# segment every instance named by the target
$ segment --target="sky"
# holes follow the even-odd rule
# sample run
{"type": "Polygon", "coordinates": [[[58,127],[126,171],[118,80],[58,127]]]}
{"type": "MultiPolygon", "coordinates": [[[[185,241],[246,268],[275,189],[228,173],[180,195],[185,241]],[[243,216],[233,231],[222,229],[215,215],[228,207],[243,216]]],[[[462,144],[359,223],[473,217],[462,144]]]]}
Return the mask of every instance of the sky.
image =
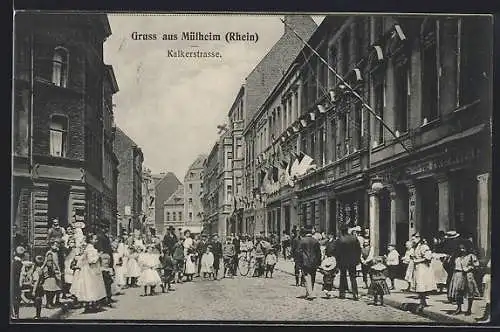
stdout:
{"type": "MultiPolygon", "coordinates": [[[[151,169],[153,173],[172,172],[182,181],[188,168],[199,154],[208,154],[218,137],[217,125],[227,123],[227,114],[245,78],[282,35],[284,28],[279,16],[263,15],[148,15],[108,14],[112,33],[103,46],[105,62],[113,66],[119,89],[114,96],[115,123],[143,150],[144,160],[143,166],[151,169]],[[227,31],[258,33],[258,42],[193,41],[179,40],[184,31],[199,32],[225,35],[227,31]],[[177,49],[219,51],[223,58],[177,58],[167,57],[168,51],[177,49]],[[132,40],[133,32],[140,34],[157,34],[158,40],[132,40]],[[178,40],[161,40],[162,34],[178,34],[178,40]]],[[[324,16],[312,16],[318,25],[324,16]]]]}

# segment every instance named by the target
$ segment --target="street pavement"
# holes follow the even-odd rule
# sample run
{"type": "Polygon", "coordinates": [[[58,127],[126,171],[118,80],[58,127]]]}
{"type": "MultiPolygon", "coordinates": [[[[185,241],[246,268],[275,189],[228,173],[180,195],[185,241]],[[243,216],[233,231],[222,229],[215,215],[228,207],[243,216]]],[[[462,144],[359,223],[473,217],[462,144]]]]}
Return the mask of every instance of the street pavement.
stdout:
{"type": "MultiPolygon", "coordinates": [[[[486,305],[486,301],[480,298],[475,300],[473,304],[471,316],[459,315],[452,315],[456,308],[456,305],[447,303],[447,296],[444,294],[428,295],[427,302],[429,306],[425,308],[421,315],[430,318],[434,320],[448,323],[469,324],[477,324],[475,319],[481,317],[484,311],[486,305]]],[[[384,302],[388,305],[400,309],[404,307],[411,311],[415,309],[416,305],[419,301],[416,293],[407,293],[400,291],[407,287],[407,282],[403,280],[395,279],[395,286],[396,290],[392,291],[390,295],[384,296],[384,302]]],[[[276,269],[286,273],[290,275],[291,280],[295,278],[293,276],[294,270],[294,264],[292,260],[280,260],[277,264],[276,269]]],[[[362,278],[358,277],[357,279],[359,291],[361,295],[366,295],[367,290],[364,286],[362,278]]],[[[339,277],[339,273],[334,280],[334,285],[337,289],[334,293],[338,296],[339,277]]],[[[322,282],[322,275],[317,272],[316,281],[321,288],[322,282]]],[[[350,282],[348,277],[349,290],[350,288],[350,282]]]]}
{"type": "Polygon", "coordinates": [[[348,321],[414,323],[429,323],[433,320],[387,306],[373,306],[368,298],[354,301],[348,298],[343,300],[336,298],[324,299],[320,284],[316,286],[314,292],[316,299],[309,301],[298,297],[305,295],[304,287],[295,287],[293,277],[284,272],[275,271],[273,278],[236,277],[213,281],[203,280],[196,278],[191,282],[174,285],[175,291],[153,296],[141,297],[143,288],[126,289],[124,294],[116,297],[115,307],[98,313],[84,314],[81,309],[71,311],[60,318],[75,320],[183,320],[198,321],[214,320],[237,321],[333,321],[339,322],[348,321]]]}

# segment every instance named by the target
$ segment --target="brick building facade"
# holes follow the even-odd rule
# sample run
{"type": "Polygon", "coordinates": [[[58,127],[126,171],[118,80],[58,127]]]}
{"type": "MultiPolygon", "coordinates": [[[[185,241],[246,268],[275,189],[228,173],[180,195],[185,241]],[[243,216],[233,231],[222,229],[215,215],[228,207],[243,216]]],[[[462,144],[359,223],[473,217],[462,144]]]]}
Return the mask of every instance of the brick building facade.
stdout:
{"type": "Polygon", "coordinates": [[[58,218],[63,227],[73,220],[83,220],[90,229],[101,221],[103,190],[103,82],[106,70],[103,60],[103,43],[111,33],[106,15],[94,14],[75,14],[61,15],[18,13],[15,18],[14,70],[13,149],[13,228],[36,253],[47,246],[46,239],[50,219],[58,218]]]}
{"type": "Polygon", "coordinates": [[[165,207],[164,203],[169,199],[171,195],[177,191],[181,183],[177,177],[173,172],[166,172],[152,175],[155,186],[155,200],[154,204],[155,208],[155,224],[156,230],[158,234],[165,234],[166,230],[164,227],[165,221],[165,207]]]}
{"type": "Polygon", "coordinates": [[[117,194],[117,207],[120,218],[118,231],[125,230],[129,232],[135,229],[142,229],[142,170],[143,156],[142,151],[133,140],[129,137],[117,126],[115,134],[115,139],[113,147],[115,153],[119,161],[118,171],[117,194]]]}

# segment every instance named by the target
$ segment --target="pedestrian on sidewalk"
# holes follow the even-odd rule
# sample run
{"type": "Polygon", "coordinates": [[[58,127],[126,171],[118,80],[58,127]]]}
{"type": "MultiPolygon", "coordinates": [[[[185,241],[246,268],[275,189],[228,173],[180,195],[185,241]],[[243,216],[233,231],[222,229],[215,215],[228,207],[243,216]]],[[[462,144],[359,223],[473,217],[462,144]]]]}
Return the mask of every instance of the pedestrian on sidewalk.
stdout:
{"type": "Polygon", "coordinates": [[[378,257],[374,259],[372,266],[370,266],[370,277],[372,281],[369,288],[368,293],[374,297],[374,305],[380,304],[382,306],[384,305],[383,296],[385,295],[389,295],[390,293],[386,280],[388,276],[388,270],[387,266],[383,264],[383,261],[381,257],[378,257]]]}
{"type": "Polygon", "coordinates": [[[330,298],[333,294],[334,282],[335,277],[338,271],[335,257],[329,254],[331,253],[325,253],[326,256],[318,270],[319,272],[323,274],[323,285],[322,289],[325,293],[326,298],[330,298]]]}
{"type": "Polygon", "coordinates": [[[370,240],[369,239],[365,239],[363,244],[363,248],[361,250],[361,256],[360,260],[361,262],[362,276],[365,287],[367,290],[369,287],[368,281],[369,277],[369,273],[371,266],[373,263],[374,251],[374,247],[370,244],[370,240]]]}
{"type": "Polygon", "coordinates": [[[227,236],[225,243],[223,247],[223,251],[224,271],[223,278],[226,278],[228,271],[232,279],[234,277],[233,266],[234,268],[234,263],[235,249],[231,236],[227,236]]]}
{"type": "Polygon", "coordinates": [[[147,252],[142,253],[139,257],[139,264],[142,270],[141,274],[138,280],[138,285],[144,287],[144,294],[141,296],[151,296],[155,295],[155,288],[163,283],[157,271],[157,268],[160,264],[158,257],[153,253],[154,249],[154,245],[149,245],[147,248],[147,252]]]}
{"type": "Polygon", "coordinates": [[[233,244],[235,249],[235,253],[233,257],[232,264],[232,270],[235,277],[237,273],[238,261],[241,251],[241,244],[242,240],[240,235],[236,234],[233,238],[233,244]]]}
{"type": "Polygon", "coordinates": [[[126,285],[125,270],[123,262],[123,258],[122,253],[118,250],[121,250],[119,248],[120,244],[118,242],[113,248],[113,259],[114,265],[113,267],[115,275],[114,280],[115,287],[116,291],[116,294],[119,294],[125,286],[126,285]]]}
{"type": "Polygon", "coordinates": [[[139,254],[141,249],[142,251],[142,246],[131,245],[129,248],[129,254],[127,258],[127,263],[126,267],[127,273],[127,285],[130,287],[138,287],[137,280],[141,273],[141,269],[138,263],[139,254]]]}
{"type": "Polygon", "coordinates": [[[301,271],[300,268],[299,254],[298,249],[301,238],[300,233],[297,233],[297,232],[294,225],[293,238],[291,244],[291,254],[294,260],[294,273],[296,284],[295,282],[296,287],[302,286],[301,287],[305,286],[305,280],[304,276],[301,271]]]}
{"type": "Polygon", "coordinates": [[[11,317],[14,319],[19,319],[19,312],[21,300],[21,273],[23,265],[22,262],[22,257],[26,250],[23,246],[18,246],[15,251],[14,255],[11,269],[12,273],[11,278],[12,286],[11,284],[12,294],[12,308],[11,317]]]}
{"type": "Polygon", "coordinates": [[[319,241],[314,238],[310,227],[305,227],[305,235],[300,241],[298,249],[299,255],[300,268],[305,278],[306,290],[306,294],[305,298],[308,300],[314,300],[313,294],[314,286],[315,282],[316,272],[318,268],[321,264],[321,250],[320,246],[319,241]]]}
{"type": "Polygon", "coordinates": [[[178,243],[178,239],[175,233],[175,228],[171,226],[169,226],[165,235],[162,242],[163,246],[163,248],[168,248],[169,253],[173,253],[174,251],[174,246],[178,243]]]}
{"type": "Polygon", "coordinates": [[[208,277],[208,278],[213,280],[214,278],[214,256],[212,252],[212,246],[208,245],[205,252],[202,256],[201,263],[201,270],[200,270],[204,279],[208,277]]]}
{"type": "Polygon", "coordinates": [[[483,316],[476,321],[479,323],[488,323],[490,320],[491,311],[490,313],[491,302],[490,297],[491,299],[491,258],[486,265],[485,273],[482,280],[483,286],[483,298],[486,303],[485,310],[484,308],[483,316]]]}
{"type": "Polygon", "coordinates": [[[201,262],[203,254],[206,252],[207,242],[207,237],[204,233],[201,237],[201,239],[198,243],[196,248],[197,252],[197,260],[198,258],[197,266],[197,275],[200,276],[201,270],[201,262]]]}
{"type": "Polygon", "coordinates": [[[174,278],[175,269],[174,262],[168,248],[165,247],[161,256],[160,257],[160,261],[162,269],[161,277],[162,281],[162,294],[169,291],[173,291],[171,284],[174,278]]]}
{"type": "Polygon", "coordinates": [[[255,266],[254,270],[253,277],[260,277],[264,274],[265,266],[265,259],[266,249],[270,248],[270,244],[267,242],[263,240],[263,236],[261,235],[257,235],[256,240],[254,252],[255,258],[255,266]]]}
{"type": "Polygon", "coordinates": [[[181,236],[173,248],[173,252],[172,259],[173,257],[175,271],[174,278],[174,283],[182,283],[183,275],[185,264],[183,241],[184,240],[181,236]]]}
{"type": "Polygon", "coordinates": [[[386,263],[388,271],[388,276],[391,282],[391,286],[390,290],[394,290],[395,288],[395,284],[394,282],[397,276],[398,276],[400,260],[400,256],[394,244],[390,244],[388,247],[388,252],[386,256],[386,263]]]}
{"type": "Polygon", "coordinates": [[[110,255],[106,253],[101,253],[101,270],[106,292],[106,296],[104,304],[112,308],[112,303],[116,301],[112,299],[112,286],[114,279],[114,271],[111,264],[111,259],[110,255]]]}
{"type": "Polygon", "coordinates": [[[286,260],[289,258],[287,254],[288,249],[290,246],[290,236],[285,232],[287,231],[283,231],[283,236],[282,234],[281,240],[282,252],[284,260],[286,260]]]}
{"type": "Polygon", "coordinates": [[[347,272],[349,275],[352,289],[353,297],[355,301],[359,300],[358,289],[356,277],[356,266],[360,263],[361,253],[361,248],[358,239],[354,236],[348,233],[348,226],[343,223],[340,227],[340,235],[338,239],[336,239],[334,247],[335,247],[334,255],[337,261],[340,273],[339,298],[343,299],[348,288],[347,279],[347,272]]]}
{"type": "Polygon", "coordinates": [[[271,279],[273,274],[273,273],[277,260],[276,250],[272,249],[266,256],[265,261],[266,269],[265,276],[267,279],[269,274],[271,279]]]}
{"type": "Polygon", "coordinates": [[[428,294],[437,290],[434,274],[430,266],[430,264],[432,257],[432,252],[424,239],[423,240],[418,232],[413,235],[413,239],[415,242],[414,258],[413,260],[415,265],[414,270],[414,279],[415,281],[413,290],[419,295],[420,303],[417,310],[421,312],[427,305],[426,298],[428,294]]]}
{"type": "Polygon", "coordinates": [[[41,314],[43,303],[43,298],[45,294],[43,287],[44,279],[43,266],[44,262],[44,258],[39,255],[35,257],[35,269],[33,272],[33,276],[32,278],[33,282],[33,286],[32,295],[34,299],[34,304],[36,313],[34,319],[41,319],[41,314]]]}
{"type": "Polygon", "coordinates": [[[191,248],[188,249],[186,258],[184,259],[186,260],[185,269],[186,281],[193,281],[193,277],[196,271],[196,267],[195,264],[196,260],[195,249],[191,247],[191,248]]]}
{"type": "Polygon", "coordinates": [[[214,258],[213,269],[214,267],[214,280],[218,280],[218,273],[220,268],[220,264],[223,254],[222,243],[221,243],[217,234],[213,235],[212,247],[212,251],[214,258]]]}
{"type": "Polygon", "coordinates": [[[413,260],[414,256],[414,243],[410,240],[408,240],[405,244],[406,249],[405,254],[402,260],[403,266],[404,275],[404,279],[408,284],[407,288],[403,290],[410,293],[414,280],[414,264],[413,260]]]}
{"type": "Polygon", "coordinates": [[[76,241],[72,237],[68,239],[67,248],[64,248],[66,252],[65,256],[64,267],[64,281],[62,295],[63,299],[67,299],[70,295],[70,291],[71,285],[73,281],[74,270],[72,269],[71,264],[77,255],[79,250],[76,247],[76,241]]]}
{"type": "Polygon", "coordinates": [[[62,282],[61,277],[62,273],[60,271],[58,266],[55,262],[55,255],[52,251],[48,251],[45,257],[44,268],[43,266],[44,277],[43,288],[46,295],[46,308],[49,309],[53,308],[57,305],[57,301],[55,298],[61,290],[62,282]]]}
{"type": "Polygon", "coordinates": [[[466,315],[471,315],[471,311],[474,298],[479,296],[478,287],[474,276],[474,272],[479,266],[479,261],[475,254],[470,252],[465,245],[460,244],[458,248],[458,252],[454,261],[454,270],[448,291],[448,297],[457,302],[457,308],[454,314],[457,315],[462,313],[462,305],[465,298],[468,299],[466,315]]]}

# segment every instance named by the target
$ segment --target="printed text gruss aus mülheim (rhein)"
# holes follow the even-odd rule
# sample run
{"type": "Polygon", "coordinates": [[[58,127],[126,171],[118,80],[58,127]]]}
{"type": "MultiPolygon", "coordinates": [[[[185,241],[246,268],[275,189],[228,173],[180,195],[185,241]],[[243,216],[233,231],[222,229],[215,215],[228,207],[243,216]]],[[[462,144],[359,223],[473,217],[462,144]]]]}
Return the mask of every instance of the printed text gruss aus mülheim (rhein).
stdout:
{"type": "Polygon", "coordinates": [[[192,41],[226,41],[227,43],[243,41],[246,42],[252,42],[257,43],[259,39],[258,32],[251,33],[249,32],[228,32],[223,35],[223,34],[208,32],[209,33],[197,32],[167,33],[146,33],[134,32],[130,35],[132,39],[138,41],[152,41],[156,40],[171,41],[183,40],[192,41]]]}

